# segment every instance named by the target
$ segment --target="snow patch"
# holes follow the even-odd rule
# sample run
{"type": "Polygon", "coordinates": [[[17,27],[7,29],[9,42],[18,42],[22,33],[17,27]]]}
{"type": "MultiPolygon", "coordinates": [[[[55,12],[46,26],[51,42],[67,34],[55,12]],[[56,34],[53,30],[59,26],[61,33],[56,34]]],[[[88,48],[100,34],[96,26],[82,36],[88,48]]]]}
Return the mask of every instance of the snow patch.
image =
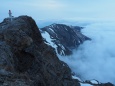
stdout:
{"type": "Polygon", "coordinates": [[[68,31],[68,29],[66,28],[64,29],[68,31]]]}
{"type": "Polygon", "coordinates": [[[65,54],[63,50],[59,51],[61,52],[60,55],[64,55],[65,57],[65,54]]]}
{"type": "Polygon", "coordinates": [[[80,81],[82,80],[78,77],[74,76],[72,76],[73,79],[76,79],[80,81]]]}
{"type": "MultiPolygon", "coordinates": [[[[42,33],[42,36],[49,43],[45,43],[53,47],[53,48],[55,48],[55,51],[57,49],[57,45],[52,42],[53,41],[53,39],[52,40],[48,32],[47,32],[46,31],[42,33]]],[[[57,51],[56,52],[57,52],[57,51]]]]}
{"type": "Polygon", "coordinates": [[[86,84],[83,83],[80,83],[81,86],[94,86],[92,85],[84,83],[86,84]]]}
{"type": "Polygon", "coordinates": [[[49,30],[50,30],[54,33],[56,34],[52,28],[49,28],[49,30]]]}
{"type": "Polygon", "coordinates": [[[99,82],[95,80],[94,80],[89,81],[93,84],[99,84],[99,82]]]}

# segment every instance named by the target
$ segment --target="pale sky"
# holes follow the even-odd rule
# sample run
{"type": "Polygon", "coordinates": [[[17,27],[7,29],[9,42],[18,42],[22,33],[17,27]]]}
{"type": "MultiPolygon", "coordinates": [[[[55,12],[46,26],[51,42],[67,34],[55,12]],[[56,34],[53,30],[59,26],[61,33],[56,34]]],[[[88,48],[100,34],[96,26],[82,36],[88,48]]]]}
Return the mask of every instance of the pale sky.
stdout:
{"type": "Polygon", "coordinates": [[[66,20],[70,19],[75,20],[79,19],[84,20],[115,20],[115,0],[1,0],[0,7],[0,22],[3,19],[8,16],[8,11],[9,9],[12,10],[13,16],[17,16],[24,15],[32,16],[34,19],[39,20],[45,20],[58,19],[62,20],[62,19],[66,20]]]}

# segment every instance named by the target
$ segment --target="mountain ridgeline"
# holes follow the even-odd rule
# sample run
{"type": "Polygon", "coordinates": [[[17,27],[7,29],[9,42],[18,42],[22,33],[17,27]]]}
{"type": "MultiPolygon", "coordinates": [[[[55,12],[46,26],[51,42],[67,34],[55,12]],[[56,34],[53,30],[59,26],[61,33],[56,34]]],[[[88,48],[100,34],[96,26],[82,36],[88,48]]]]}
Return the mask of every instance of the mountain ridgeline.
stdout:
{"type": "MultiPolygon", "coordinates": [[[[42,36],[39,29],[36,24],[34,20],[31,17],[27,16],[18,16],[20,17],[13,18],[12,22],[9,18],[4,19],[4,21],[0,23],[0,86],[79,86],[83,83],[83,84],[87,83],[91,85],[98,86],[112,86],[114,85],[110,83],[106,83],[104,84],[100,83],[94,84],[89,81],[90,82],[82,82],[80,81],[77,79],[72,78],[71,70],[68,66],[67,64],[62,61],[60,61],[56,54],[55,49],[51,47],[52,46],[46,44],[46,42],[42,36]]],[[[55,41],[54,42],[58,47],[59,45],[58,53],[60,54],[61,50],[62,52],[63,50],[66,55],[70,55],[73,48],[76,47],[82,43],[86,40],[89,40],[89,38],[81,34],[80,31],[81,27],[70,27],[65,25],[57,24],[53,24],[42,29],[43,31],[47,31],[55,41]]]]}
{"type": "MultiPolygon", "coordinates": [[[[51,40],[54,44],[54,45],[58,46],[56,48],[56,50],[60,55],[68,55],[72,54],[72,50],[76,48],[85,41],[88,40],[92,40],[81,33],[81,29],[83,29],[82,27],[76,26],[69,26],[62,24],[53,24],[48,26],[47,26],[43,28],[40,29],[44,32],[42,32],[43,35],[46,31],[50,36],[51,40]]],[[[46,39],[47,42],[47,37],[45,37],[43,38],[46,39]]]]}

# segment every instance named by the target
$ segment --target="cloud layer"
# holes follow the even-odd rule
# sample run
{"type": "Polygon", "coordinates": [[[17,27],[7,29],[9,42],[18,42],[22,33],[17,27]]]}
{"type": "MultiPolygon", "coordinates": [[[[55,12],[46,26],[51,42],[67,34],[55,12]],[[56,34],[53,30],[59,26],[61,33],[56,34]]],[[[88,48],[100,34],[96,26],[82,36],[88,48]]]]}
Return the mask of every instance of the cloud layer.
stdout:
{"type": "Polygon", "coordinates": [[[111,82],[115,84],[115,65],[114,67],[115,61],[115,29],[115,22],[111,23],[98,23],[92,24],[88,26],[84,29],[83,28],[83,33],[89,37],[92,38],[92,41],[87,41],[82,44],[77,50],[77,51],[75,50],[73,55],[70,57],[64,58],[60,58],[63,60],[68,63],[72,70],[83,80],[87,80],[96,79],[100,81],[101,82],[111,82]]]}

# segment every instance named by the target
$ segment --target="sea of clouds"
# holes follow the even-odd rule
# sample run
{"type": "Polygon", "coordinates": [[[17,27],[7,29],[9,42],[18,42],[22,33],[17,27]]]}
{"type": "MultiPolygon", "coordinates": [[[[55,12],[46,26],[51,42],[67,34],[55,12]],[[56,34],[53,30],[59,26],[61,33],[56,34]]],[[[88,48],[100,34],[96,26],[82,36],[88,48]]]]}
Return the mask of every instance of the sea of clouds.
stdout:
{"type": "Polygon", "coordinates": [[[60,59],[66,62],[72,70],[77,76],[81,78],[81,80],[90,80],[95,79],[103,83],[106,82],[111,82],[115,84],[115,22],[108,22],[104,23],[95,23],[87,25],[81,32],[92,39],[91,41],[86,41],[82,44],[75,50],[73,51],[73,55],[70,56],[66,58],[60,56],[60,59]]]}

